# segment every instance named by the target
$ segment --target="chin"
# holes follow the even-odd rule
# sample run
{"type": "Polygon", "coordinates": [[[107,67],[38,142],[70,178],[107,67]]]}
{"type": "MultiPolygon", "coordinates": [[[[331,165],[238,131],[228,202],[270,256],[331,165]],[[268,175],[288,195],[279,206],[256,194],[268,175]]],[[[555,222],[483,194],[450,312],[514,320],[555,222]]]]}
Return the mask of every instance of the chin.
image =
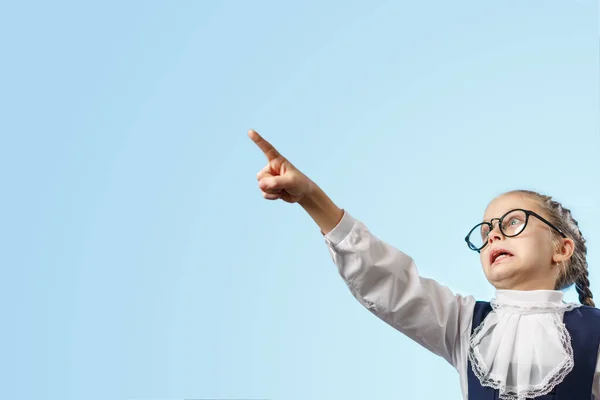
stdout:
{"type": "Polygon", "coordinates": [[[515,270],[518,269],[517,266],[512,263],[503,263],[493,266],[488,266],[486,271],[486,275],[489,282],[497,289],[506,289],[510,287],[510,283],[515,275],[515,270]]]}

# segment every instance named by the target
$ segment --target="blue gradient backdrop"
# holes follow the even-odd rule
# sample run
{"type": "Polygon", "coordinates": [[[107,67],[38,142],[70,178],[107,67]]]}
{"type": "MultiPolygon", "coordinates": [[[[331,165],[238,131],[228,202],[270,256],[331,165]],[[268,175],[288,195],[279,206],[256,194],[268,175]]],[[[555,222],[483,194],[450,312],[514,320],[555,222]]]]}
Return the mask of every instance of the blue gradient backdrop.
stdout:
{"type": "MultiPolygon", "coordinates": [[[[549,193],[572,209],[588,239],[592,289],[600,291],[600,179],[598,2],[581,0],[420,2],[312,1],[300,2],[255,1],[9,2],[0,11],[0,102],[1,260],[0,399],[181,399],[185,398],[354,399],[460,399],[458,376],[452,367],[374,317],[352,297],[336,270],[317,227],[299,206],[263,200],[254,176],[266,164],[262,154],[245,135],[253,127],[378,236],[414,256],[421,273],[462,293],[488,300],[494,291],[484,278],[476,255],[467,249],[462,239],[494,196],[508,189],[527,188],[549,193]]],[[[566,299],[577,299],[570,289],[566,299]]]]}

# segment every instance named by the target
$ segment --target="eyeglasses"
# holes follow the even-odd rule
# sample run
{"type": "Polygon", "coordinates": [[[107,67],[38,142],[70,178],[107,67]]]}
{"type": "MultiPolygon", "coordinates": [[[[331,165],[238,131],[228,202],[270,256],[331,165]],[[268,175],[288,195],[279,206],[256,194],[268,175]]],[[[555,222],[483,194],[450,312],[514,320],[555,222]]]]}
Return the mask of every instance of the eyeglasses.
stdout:
{"type": "Polygon", "coordinates": [[[533,211],[521,209],[514,209],[509,211],[499,218],[493,218],[488,222],[484,222],[480,223],[473,228],[465,238],[469,248],[479,253],[488,243],[488,235],[493,229],[493,224],[494,220],[498,220],[501,233],[506,237],[514,237],[522,233],[527,225],[530,215],[535,217],[560,233],[562,237],[567,238],[563,231],[552,224],[544,218],[533,211]]]}

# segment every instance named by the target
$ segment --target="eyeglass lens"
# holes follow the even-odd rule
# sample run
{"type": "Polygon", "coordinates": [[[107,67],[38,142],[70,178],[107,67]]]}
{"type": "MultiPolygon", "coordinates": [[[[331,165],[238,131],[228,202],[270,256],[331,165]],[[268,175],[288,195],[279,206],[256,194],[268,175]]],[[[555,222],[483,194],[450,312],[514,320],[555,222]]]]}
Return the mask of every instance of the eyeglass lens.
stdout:
{"type": "MultiPolygon", "coordinates": [[[[525,212],[520,210],[516,210],[508,213],[503,216],[501,226],[500,228],[503,235],[509,237],[518,235],[525,227],[527,216],[525,212]]],[[[470,233],[468,239],[472,246],[478,249],[482,247],[487,242],[490,231],[490,227],[488,223],[482,223],[473,228],[473,229],[470,233]]],[[[498,220],[494,219],[492,223],[497,224],[498,220]]]]}

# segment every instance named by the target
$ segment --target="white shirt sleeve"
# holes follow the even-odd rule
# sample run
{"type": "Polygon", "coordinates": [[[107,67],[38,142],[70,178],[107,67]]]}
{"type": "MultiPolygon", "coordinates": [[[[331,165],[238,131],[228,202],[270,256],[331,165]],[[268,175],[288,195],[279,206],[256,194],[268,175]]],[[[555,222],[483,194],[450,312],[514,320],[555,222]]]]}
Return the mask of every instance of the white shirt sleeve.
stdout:
{"type": "Polygon", "coordinates": [[[453,294],[449,288],[429,279],[419,276],[413,259],[401,251],[374,236],[362,222],[354,218],[345,210],[342,219],[334,229],[324,236],[333,260],[337,266],[340,274],[355,298],[372,313],[391,326],[434,353],[442,357],[459,370],[465,381],[466,356],[465,339],[469,337],[475,300],[472,296],[465,297],[453,294]]]}

